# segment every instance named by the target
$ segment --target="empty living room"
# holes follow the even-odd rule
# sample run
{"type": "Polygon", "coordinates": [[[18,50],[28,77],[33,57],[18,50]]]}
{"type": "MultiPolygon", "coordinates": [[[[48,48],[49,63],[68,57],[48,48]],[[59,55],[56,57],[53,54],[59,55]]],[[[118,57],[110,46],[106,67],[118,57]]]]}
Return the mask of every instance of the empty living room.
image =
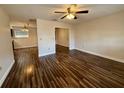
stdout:
{"type": "Polygon", "coordinates": [[[124,88],[124,4],[0,4],[0,87],[3,88],[124,88]]]}

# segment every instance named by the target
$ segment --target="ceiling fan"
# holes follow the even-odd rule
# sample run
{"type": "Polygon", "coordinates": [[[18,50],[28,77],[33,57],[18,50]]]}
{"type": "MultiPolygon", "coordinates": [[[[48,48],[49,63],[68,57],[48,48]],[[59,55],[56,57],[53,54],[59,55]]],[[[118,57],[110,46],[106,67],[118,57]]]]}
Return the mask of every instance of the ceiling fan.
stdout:
{"type": "Polygon", "coordinates": [[[77,14],[87,14],[88,12],[88,10],[77,11],[73,11],[72,8],[72,6],[75,6],[75,9],[77,5],[76,4],[72,4],[71,6],[67,8],[67,12],[57,11],[54,12],[57,13],[64,13],[65,15],[59,19],[69,18],[67,19],[77,19],[77,14]]]}

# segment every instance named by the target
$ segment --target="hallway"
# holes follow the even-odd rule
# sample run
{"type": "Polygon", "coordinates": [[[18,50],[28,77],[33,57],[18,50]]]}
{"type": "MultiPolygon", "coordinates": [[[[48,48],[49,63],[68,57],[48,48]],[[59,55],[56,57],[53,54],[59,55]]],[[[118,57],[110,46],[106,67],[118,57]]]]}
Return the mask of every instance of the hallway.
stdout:
{"type": "Polygon", "coordinates": [[[38,55],[38,51],[36,47],[32,48],[18,49],[13,52],[15,52],[15,56],[16,62],[13,67],[11,71],[5,81],[2,87],[14,88],[16,87],[20,88],[23,87],[23,88],[34,87],[38,88],[39,87],[45,87],[49,88],[60,87],[86,87],[124,87],[124,70],[123,68],[124,64],[115,62],[111,60],[106,59],[96,56],[81,52],[76,50],[72,50],[68,53],[64,52],[59,53],[41,57],[39,60],[38,55]],[[110,62],[113,65],[109,65],[110,62]]]}

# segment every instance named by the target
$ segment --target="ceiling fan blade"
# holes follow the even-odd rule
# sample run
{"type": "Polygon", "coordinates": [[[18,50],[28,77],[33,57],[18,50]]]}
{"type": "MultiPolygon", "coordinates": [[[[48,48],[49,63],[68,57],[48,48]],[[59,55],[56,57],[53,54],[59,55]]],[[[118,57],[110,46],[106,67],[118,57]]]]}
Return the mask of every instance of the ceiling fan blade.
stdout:
{"type": "Polygon", "coordinates": [[[62,17],[60,18],[62,19],[64,18],[68,15],[66,15],[62,17]]]}
{"type": "Polygon", "coordinates": [[[68,13],[66,12],[62,12],[56,11],[53,13],[68,13]]]}
{"type": "Polygon", "coordinates": [[[78,11],[75,13],[88,13],[88,10],[83,10],[85,11],[78,11]]]}
{"type": "Polygon", "coordinates": [[[75,16],[74,19],[77,19],[77,16],[75,16]]]}

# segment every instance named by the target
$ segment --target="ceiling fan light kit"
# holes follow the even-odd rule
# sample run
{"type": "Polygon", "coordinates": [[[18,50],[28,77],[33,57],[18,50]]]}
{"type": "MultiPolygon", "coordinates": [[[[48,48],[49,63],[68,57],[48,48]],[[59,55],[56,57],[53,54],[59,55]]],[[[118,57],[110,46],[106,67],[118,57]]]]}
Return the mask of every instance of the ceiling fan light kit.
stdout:
{"type": "Polygon", "coordinates": [[[74,19],[75,16],[74,15],[70,13],[71,14],[69,14],[65,17],[69,19],[74,19]]]}
{"type": "Polygon", "coordinates": [[[27,27],[25,24],[22,30],[23,31],[28,32],[30,30],[28,28],[29,24],[27,24],[27,27]]]}
{"type": "Polygon", "coordinates": [[[23,28],[22,31],[27,32],[29,31],[27,28],[23,28]]]}
{"type": "Polygon", "coordinates": [[[67,19],[77,19],[76,13],[77,14],[87,14],[88,12],[88,10],[78,11],[73,11],[75,6],[75,10],[77,5],[76,4],[72,5],[74,6],[72,11],[72,7],[71,5],[68,9],[67,7],[67,12],[62,12],[64,11],[60,12],[62,11],[55,11],[55,13],[64,13],[65,15],[59,19],[69,18],[67,19]]]}

